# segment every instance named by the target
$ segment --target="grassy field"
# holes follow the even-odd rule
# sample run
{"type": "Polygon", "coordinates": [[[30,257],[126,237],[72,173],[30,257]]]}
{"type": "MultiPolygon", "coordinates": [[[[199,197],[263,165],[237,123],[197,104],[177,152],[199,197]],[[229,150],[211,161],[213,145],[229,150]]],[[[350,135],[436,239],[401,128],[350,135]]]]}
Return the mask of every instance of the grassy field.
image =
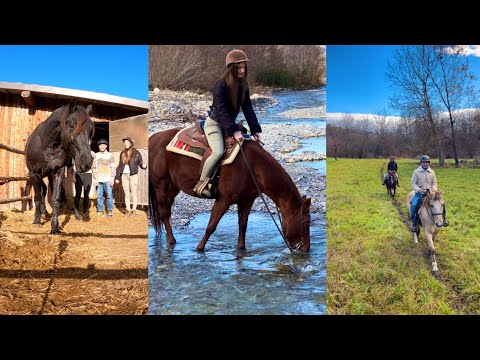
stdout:
{"type": "Polygon", "coordinates": [[[480,201],[478,196],[480,176],[480,168],[453,168],[448,161],[444,168],[438,168],[433,161],[432,166],[436,173],[439,190],[443,190],[450,226],[440,229],[435,244],[440,275],[433,277],[426,254],[427,246],[423,228],[419,238],[419,244],[414,244],[407,219],[406,197],[409,191],[412,172],[418,165],[414,159],[398,160],[400,185],[394,200],[390,199],[385,188],[381,184],[381,174],[385,172],[388,160],[370,159],[340,159],[336,161],[330,158],[327,162],[327,306],[328,314],[480,314],[480,201]]]}

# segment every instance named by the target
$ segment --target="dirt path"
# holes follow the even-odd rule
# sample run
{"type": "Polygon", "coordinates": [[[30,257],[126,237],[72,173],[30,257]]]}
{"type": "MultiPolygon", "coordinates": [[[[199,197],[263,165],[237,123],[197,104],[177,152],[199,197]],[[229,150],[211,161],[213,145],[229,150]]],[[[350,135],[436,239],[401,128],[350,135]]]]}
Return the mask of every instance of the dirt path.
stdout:
{"type": "Polygon", "coordinates": [[[0,314],[146,314],[148,307],[148,278],[147,265],[148,261],[147,216],[145,211],[137,211],[137,217],[126,219],[118,209],[114,209],[113,217],[97,216],[93,210],[91,220],[87,222],[78,221],[70,214],[59,215],[59,221],[64,230],[61,235],[50,235],[50,222],[41,221],[44,225],[40,228],[31,225],[34,215],[33,210],[23,213],[12,211],[0,212],[0,314]]]}
{"type": "MultiPolygon", "coordinates": [[[[441,270],[431,275],[443,284],[449,293],[450,304],[455,311],[462,313],[466,307],[466,304],[462,302],[462,298],[458,289],[454,285],[451,280],[444,275],[441,270]]],[[[411,234],[411,222],[406,205],[406,199],[398,198],[398,195],[392,199],[392,204],[397,211],[408,232],[411,234]]],[[[423,257],[426,265],[431,268],[431,262],[426,249],[426,241],[422,227],[418,239],[419,243],[412,252],[413,256],[423,257]]],[[[441,256],[436,255],[439,263],[441,263],[441,256]]],[[[381,172],[383,175],[384,167],[382,164],[381,172]]],[[[440,242],[438,236],[435,242],[436,243],[440,242]]],[[[414,237],[410,236],[412,243],[414,237]]],[[[442,263],[442,267],[446,265],[442,263]]]]}

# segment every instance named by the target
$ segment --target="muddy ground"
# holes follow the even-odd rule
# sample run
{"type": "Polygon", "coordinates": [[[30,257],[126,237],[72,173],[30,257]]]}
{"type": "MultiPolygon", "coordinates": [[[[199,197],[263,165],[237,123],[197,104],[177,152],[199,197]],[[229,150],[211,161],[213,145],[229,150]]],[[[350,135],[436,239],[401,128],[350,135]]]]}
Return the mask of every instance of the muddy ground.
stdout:
{"type": "Polygon", "coordinates": [[[14,210],[0,212],[0,314],[146,314],[148,309],[148,272],[147,211],[137,211],[137,216],[133,218],[124,218],[122,209],[114,208],[112,218],[96,215],[95,207],[91,209],[91,220],[85,222],[76,220],[70,212],[59,215],[59,220],[64,232],[59,235],[50,235],[50,221],[42,220],[43,226],[39,228],[31,224],[34,217],[33,210],[22,213],[14,210]]]}

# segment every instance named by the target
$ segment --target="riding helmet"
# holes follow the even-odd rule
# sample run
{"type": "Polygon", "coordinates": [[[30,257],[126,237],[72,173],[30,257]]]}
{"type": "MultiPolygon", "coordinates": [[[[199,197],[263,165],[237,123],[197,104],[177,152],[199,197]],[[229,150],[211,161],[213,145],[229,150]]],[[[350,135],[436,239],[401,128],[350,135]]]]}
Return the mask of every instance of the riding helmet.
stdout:
{"type": "Polygon", "coordinates": [[[427,162],[430,162],[430,159],[428,155],[422,155],[420,159],[421,163],[423,161],[427,162]]]}
{"type": "Polygon", "coordinates": [[[229,52],[226,57],[226,67],[228,68],[231,64],[235,63],[239,63],[243,62],[250,61],[242,50],[236,49],[229,52]]]}
{"type": "Polygon", "coordinates": [[[97,143],[97,145],[99,145],[103,144],[108,145],[108,141],[105,139],[99,139],[97,143]]]}

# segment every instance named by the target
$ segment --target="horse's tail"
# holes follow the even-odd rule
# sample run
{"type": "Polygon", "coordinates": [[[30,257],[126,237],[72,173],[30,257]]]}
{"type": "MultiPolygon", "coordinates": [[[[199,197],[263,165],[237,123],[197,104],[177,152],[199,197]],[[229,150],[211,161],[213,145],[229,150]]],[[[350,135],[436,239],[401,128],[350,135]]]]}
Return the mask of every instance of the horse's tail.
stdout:
{"type": "Polygon", "coordinates": [[[151,224],[154,226],[156,233],[160,233],[162,229],[163,223],[161,219],[160,218],[158,211],[158,202],[155,190],[153,184],[149,178],[149,204],[148,211],[151,224]]]}

